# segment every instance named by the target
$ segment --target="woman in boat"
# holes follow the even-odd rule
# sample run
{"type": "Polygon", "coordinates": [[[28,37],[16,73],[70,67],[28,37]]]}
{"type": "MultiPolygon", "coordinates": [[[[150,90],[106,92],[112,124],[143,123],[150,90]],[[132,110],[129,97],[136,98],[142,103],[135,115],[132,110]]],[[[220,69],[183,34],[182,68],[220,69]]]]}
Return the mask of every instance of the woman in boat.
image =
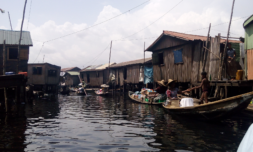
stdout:
{"type": "Polygon", "coordinates": [[[166,90],[167,97],[168,99],[173,100],[178,100],[177,94],[180,94],[185,92],[181,91],[177,88],[176,87],[176,81],[171,79],[169,79],[168,82],[168,87],[169,85],[167,92],[166,90]]]}
{"type": "Polygon", "coordinates": [[[159,93],[157,97],[154,98],[154,102],[159,102],[159,99],[161,101],[165,101],[167,97],[165,93],[166,93],[167,87],[167,86],[164,81],[165,80],[160,80],[162,81],[157,81],[158,86],[159,85],[154,91],[157,91],[155,92],[159,93]]]}

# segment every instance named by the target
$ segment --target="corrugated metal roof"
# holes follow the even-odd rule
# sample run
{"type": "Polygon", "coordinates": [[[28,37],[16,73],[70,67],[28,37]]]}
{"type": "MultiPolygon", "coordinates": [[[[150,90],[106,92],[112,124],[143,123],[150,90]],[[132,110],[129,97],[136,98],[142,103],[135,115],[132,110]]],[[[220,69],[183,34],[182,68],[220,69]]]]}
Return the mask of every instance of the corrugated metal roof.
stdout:
{"type": "MultiPolygon", "coordinates": [[[[124,66],[132,65],[139,64],[143,64],[144,62],[144,58],[142,59],[135,60],[119,63],[111,66],[111,68],[116,68],[124,66]]],[[[152,58],[145,58],[145,63],[148,63],[152,61],[152,58]]]]}
{"type": "MultiPolygon", "coordinates": [[[[109,65],[109,63],[108,63],[106,64],[105,64],[95,69],[106,69],[109,65]]],[[[110,63],[110,66],[114,65],[115,63],[116,65],[115,61],[114,63],[110,63]]]]}
{"type": "Polygon", "coordinates": [[[70,71],[74,69],[74,68],[78,68],[79,70],[78,71],[82,70],[81,69],[77,67],[71,67],[67,68],[64,68],[60,70],[64,72],[65,71],[70,71]]]}
{"type": "Polygon", "coordinates": [[[244,28],[251,23],[253,23],[253,15],[252,15],[248,18],[247,18],[243,24],[244,28]]]}
{"type": "Polygon", "coordinates": [[[89,67],[82,70],[80,71],[95,71],[95,69],[103,65],[101,64],[99,65],[90,65],[89,67]]]}
{"type": "MultiPolygon", "coordinates": [[[[196,35],[190,34],[181,33],[177,32],[169,31],[163,31],[164,35],[168,35],[169,36],[174,37],[188,41],[194,41],[196,40],[205,41],[207,40],[207,36],[196,35]]],[[[234,40],[229,40],[229,42],[236,43],[240,43],[240,41],[234,40]]],[[[220,42],[223,43],[227,40],[225,39],[221,39],[220,42]]]]}
{"type": "Polygon", "coordinates": [[[70,73],[69,74],[74,76],[75,75],[79,75],[81,73],[73,71],[69,71],[66,73],[70,73]]]}
{"type": "MultiPolygon", "coordinates": [[[[19,44],[20,32],[20,31],[3,30],[1,28],[0,33],[0,44],[3,44],[3,41],[6,40],[6,44],[9,45],[17,45],[19,44]]],[[[22,32],[21,45],[26,45],[31,46],[33,45],[32,40],[30,34],[30,32],[28,31],[24,31],[22,32]]]]}
{"type": "MultiPolygon", "coordinates": [[[[189,41],[195,41],[199,40],[201,41],[205,41],[207,40],[207,36],[196,35],[190,34],[181,33],[172,31],[163,31],[163,33],[149,46],[146,50],[146,51],[150,51],[150,49],[152,50],[151,48],[164,36],[168,36],[177,38],[182,40],[189,41]]],[[[236,43],[241,43],[240,41],[236,40],[230,40],[229,38],[229,42],[236,43]]],[[[225,43],[226,39],[222,39],[221,38],[220,43],[225,43]]]]}

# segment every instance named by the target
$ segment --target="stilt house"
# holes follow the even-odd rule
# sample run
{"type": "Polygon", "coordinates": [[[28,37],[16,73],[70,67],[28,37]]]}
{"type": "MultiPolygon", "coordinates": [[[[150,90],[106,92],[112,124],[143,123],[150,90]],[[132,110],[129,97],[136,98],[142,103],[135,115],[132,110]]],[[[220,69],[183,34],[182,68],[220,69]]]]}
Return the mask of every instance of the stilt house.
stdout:
{"type": "MultiPolygon", "coordinates": [[[[109,74],[107,69],[106,69],[109,65],[110,64],[105,64],[101,65],[95,65],[89,66],[89,67],[82,70],[80,72],[81,79],[89,85],[89,87],[100,87],[101,85],[106,83],[109,79],[109,74]]],[[[111,63],[110,65],[114,65],[116,63],[111,63]]]]}
{"type": "Polygon", "coordinates": [[[34,90],[37,91],[42,91],[46,93],[57,93],[58,87],[60,80],[60,75],[61,67],[48,63],[34,63],[32,64],[28,64],[28,84],[30,84],[34,85],[34,90]]]}
{"type": "Polygon", "coordinates": [[[78,85],[80,82],[80,76],[79,78],[80,73],[79,72],[81,69],[77,67],[72,67],[70,68],[65,68],[61,69],[61,73],[60,74],[61,78],[61,82],[64,83],[65,83],[65,85],[69,87],[73,87],[78,86],[78,85]]]}
{"type": "Polygon", "coordinates": [[[245,43],[246,55],[245,66],[246,76],[248,79],[249,80],[253,80],[253,15],[251,16],[244,22],[243,26],[245,30],[245,43]]]}
{"type": "MultiPolygon", "coordinates": [[[[160,80],[162,79],[166,80],[171,79],[177,80],[180,84],[186,88],[194,85],[195,86],[200,84],[201,80],[201,72],[203,71],[207,72],[208,79],[211,80],[211,86],[219,86],[225,87],[225,92],[227,92],[227,86],[248,86],[249,84],[243,81],[239,84],[235,81],[231,81],[231,83],[227,83],[228,78],[224,69],[222,67],[223,72],[219,72],[221,63],[222,53],[224,49],[226,39],[222,39],[220,35],[215,37],[211,37],[196,35],[181,33],[170,31],[163,31],[163,33],[145,50],[153,52],[152,56],[153,64],[153,75],[154,81],[160,80]],[[205,43],[208,42],[208,45],[205,43]]],[[[238,40],[229,40],[230,43],[232,43],[232,47],[237,49],[237,58],[240,58],[240,43],[243,43],[238,40]]]]}
{"type": "Polygon", "coordinates": [[[20,36],[20,31],[4,30],[0,30],[0,85],[0,110],[1,112],[1,107],[5,107],[4,100],[5,97],[3,88],[6,88],[6,97],[10,102],[15,101],[15,103],[26,102],[25,88],[27,80],[27,77],[24,75],[17,75],[20,72],[27,72],[27,65],[29,57],[29,50],[31,46],[33,46],[32,40],[30,34],[31,33],[27,31],[23,31],[20,46],[20,51],[18,51],[18,48],[20,36]],[[17,74],[15,75],[1,76],[7,72],[10,74],[10,73],[15,74],[17,74]],[[3,67],[5,72],[3,74],[3,67]]]}
{"type": "Polygon", "coordinates": [[[115,75],[115,84],[117,87],[121,87],[125,84],[135,85],[139,84],[143,84],[144,78],[144,63],[146,67],[147,66],[152,66],[152,58],[146,58],[145,60],[143,59],[134,60],[120,63],[113,65],[110,68],[111,72],[115,75]]]}
{"type": "Polygon", "coordinates": [[[0,30],[0,75],[4,74],[3,73],[3,48],[5,47],[5,72],[13,72],[17,74],[19,73],[17,72],[27,72],[27,65],[29,57],[29,50],[30,46],[33,46],[32,40],[30,34],[31,33],[27,31],[23,31],[22,33],[22,37],[20,47],[20,52],[18,52],[18,47],[20,35],[20,31],[2,30],[0,30]],[[4,39],[5,41],[5,46],[4,44],[4,39]],[[18,65],[18,69],[17,67],[18,65]]]}

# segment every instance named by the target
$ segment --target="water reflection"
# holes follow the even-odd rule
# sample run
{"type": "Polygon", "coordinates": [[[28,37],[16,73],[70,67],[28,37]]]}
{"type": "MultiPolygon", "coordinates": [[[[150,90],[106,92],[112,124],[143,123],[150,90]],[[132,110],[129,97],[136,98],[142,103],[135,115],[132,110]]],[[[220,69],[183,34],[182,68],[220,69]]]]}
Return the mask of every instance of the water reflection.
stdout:
{"type": "MultiPolygon", "coordinates": [[[[7,128],[13,132],[18,132],[21,136],[20,140],[16,143],[20,145],[18,150],[33,151],[158,151],[162,150],[167,151],[235,151],[247,129],[253,121],[250,117],[242,116],[216,123],[201,122],[169,115],[161,106],[147,105],[135,103],[131,101],[128,97],[121,94],[106,97],[96,96],[92,93],[85,97],[81,96],[59,96],[58,101],[50,101],[42,100],[26,105],[26,113],[27,119],[18,120],[8,128],[11,125],[0,122],[1,132],[7,128]],[[25,127],[18,127],[23,125],[25,127]]],[[[1,136],[0,140],[5,141],[5,136],[1,136]]],[[[7,139],[11,141],[16,137],[7,139]]],[[[13,148],[14,144],[8,146],[13,148]]],[[[18,137],[18,134],[11,134],[18,137]]],[[[3,148],[2,144],[0,148],[3,148]]]]}

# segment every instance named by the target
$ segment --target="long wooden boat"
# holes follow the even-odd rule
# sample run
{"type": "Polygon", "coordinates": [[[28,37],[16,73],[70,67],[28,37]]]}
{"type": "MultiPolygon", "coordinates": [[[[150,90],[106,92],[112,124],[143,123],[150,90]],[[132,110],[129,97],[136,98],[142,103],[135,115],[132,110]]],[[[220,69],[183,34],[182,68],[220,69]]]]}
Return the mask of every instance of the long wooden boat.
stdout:
{"type": "Polygon", "coordinates": [[[145,101],[141,100],[142,99],[137,99],[132,97],[132,94],[134,94],[134,92],[130,91],[128,93],[129,98],[130,98],[135,101],[139,103],[146,104],[159,105],[163,104],[165,102],[153,102],[153,100],[147,101],[149,102],[145,101]]]}
{"type": "Polygon", "coordinates": [[[110,93],[108,91],[100,93],[101,92],[97,92],[100,90],[96,90],[94,91],[96,95],[102,96],[106,96],[110,93]]]}
{"type": "Polygon", "coordinates": [[[163,105],[164,108],[168,110],[169,113],[177,115],[185,116],[189,116],[192,118],[209,120],[213,120],[226,118],[234,114],[236,114],[242,111],[247,108],[253,97],[253,92],[243,94],[216,101],[207,103],[207,104],[196,105],[188,107],[177,107],[169,105],[163,105]]]}

